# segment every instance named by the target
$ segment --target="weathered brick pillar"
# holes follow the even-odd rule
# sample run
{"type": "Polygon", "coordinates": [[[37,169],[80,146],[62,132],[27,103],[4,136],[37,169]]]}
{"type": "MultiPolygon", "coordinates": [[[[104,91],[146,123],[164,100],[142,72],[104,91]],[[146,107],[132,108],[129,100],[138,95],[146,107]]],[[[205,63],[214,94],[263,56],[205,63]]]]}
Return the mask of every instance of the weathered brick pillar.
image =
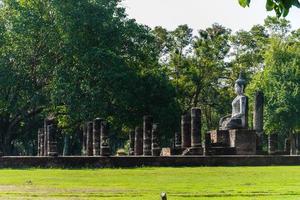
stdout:
{"type": "Polygon", "coordinates": [[[4,139],[2,135],[0,133],[0,157],[4,156],[4,149],[3,144],[4,146],[4,140],[3,142],[4,139]]]}
{"type": "Polygon", "coordinates": [[[297,155],[297,140],[296,142],[297,139],[295,134],[291,134],[290,137],[290,155],[297,155]]]}
{"type": "Polygon", "coordinates": [[[181,141],[181,134],[179,132],[175,132],[174,135],[174,142],[173,146],[174,145],[172,149],[171,150],[171,155],[180,155],[182,154],[181,141]]]}
{"type": "Polygon", "coordinates": [[[209,155],[209,149],[211,146],[211,142],[212,144],[211,139],[211,134],[212,133],[209,132],[205,133],[204,150],[204,153],[202,154],[207,155],[209,155]]]}
{"type": "Polygon", "coordinates": [[[191,147],[191,119],[190,114],[184,114],[186,115],[182,115],[181,120],[181,134],[182,136],[181,135],[182,143],[182,149],[185,149],[191,147]]]}
{"type": "Polygon", "coordinates": [[[82,155],[86,156],[87,154],[87,123],[84,123],[82,130],[83,135],[82,136],[82,155]]]}
{"type": "Polygon", "coordinates": [[[130,131],[129,134],[129,155],[135,155],[135,131],[130,131]]]}
{"type": "Polygon", "coordinates": [[[96,118],[93,123],[93,155],[95,156],[99,156],[100,154],[100,145],[101,129],[101,122],[104,120],[100,118],[96,118]]]}
{"type": "Polygon", "coordinates": [[[152,154],[151,149],[151,135],[153,119],[152,116],[144,116],[143,121],[143,154],[144,156],[148,156],[152,154]]]}
{"type": "Polygon", "coordinates": [[[143,155],[143,131],[141,127],[136,127],[135,130],[135,136],[134,151],[135,155],[143,155]]]}
{"type": "Polygon", "coordinates": [[[44,121],[44,148],[43,152],[44,152],[43,156],[48,156],[48,150],[49,152],[48,145],[49,136],[48,133],[48,125],[49,125],[53,123],[53,120],[49,119],[46,118],[44,121]]]}
{"type": "Polygon", "coordinates": [[[290,142],[290,138],[286,138],[284,142],[284,151],[286,154],[290,154],[291,145],[290,142]]]}
{"type": "Polygon", "coordinates": [[[44,128],[40,128],[41,133],[40,148],[41,148],[40,152],[40,156],[45,156],[46,152],[45,154],[44,149],[45,151],[44,142],[45,137],[44,134],[45,133],[44,128]]]}
{"type": "Polygon", "coordinates": [[[256,132],[257,136],[257,149],[258,151],[262,151],[263,141],[263,118],[264,100],[264,95],[262,91],[257,91],[255,95],[253,115],[253,128],[256,132]]]}
{"type": "Polygon", "coordinates": [[[175,141],[174,140],[175,145],[174,143],[175,149],[181,149],[181,142],[182,144],[181,138],[181,134],[179,132],[175,132],[175,137],[174,135],[175,141]]]}
{"type": "Polygon", "coordinates": [[[158,123],[154,123],[152,126],[152,147],[151,145],[152,152],[152,156],[158,156],[160,155],[161,149],[159,145],[159,132],[158,125],[159,127],[158,123]]]}
{"type": "Polygon", "coordinates": [[[87,156],[93,156],[93,122],[88,122],[87,125],[87,156]]]}
{"type": "Polygon", "coordinates": [[[40,137],[41,135],[38,128],[38,133],[37,144],[37,148],[38,146],[37,151],[37,156],[40,156],[41,152],[41,148],[40,150],[41,146],[41,143],[40,145],[41,138],[40,137]]]}
{"type": "Polygon", "coordinates": [[[48,131],[47,129],[48,135],[48,156],[58,156],[57,138],[57,128],[55,124],[53,123],[47,126],[48,131]]]}
{"type": "Polygon", "coordinates": [[[43,139],[44,135],[44,130],[43,128],[39,128],[38,131],[38,151],[37,155],[39,156],[43,156],[44,154],[43,150],[44,146],[43,141],[44,143],[43,139]]]}
{"type": "Polygon", "coordinates": [[[278,135],[276,134],[271,134],[269,135],[268,136],[268,152],[269,154],[273,154],[276,153],[278,144],[278,135]]]}
{"type": "Polygon", "coordinates": [[[201,110],[198,108],[192,108],[191,111],[191,146],[194,147],[201,147],[201,125],[201,110]]]}
{"type": "Polygon", "coordinates": [[[191,149],[191,154],[194,155],[199,155],[203,154],[203,151],[201,137],[201,126],[202,128],[201,119],[201,109],[199,108],[192,108],[191,111],[191,149]]]}
{"type": "Polygon", "coordinates": [[[300,153],[300,133],[296,133],[296,154],[299,155],[300,153]]]}
{"type": "Polygon", "coordinates": [[[109,139],[109,127],[108,122],[104,121],[102,121],[101,124],[101,144],[100,155],[103,156],[110,156],[110,152],[109,139]]]}

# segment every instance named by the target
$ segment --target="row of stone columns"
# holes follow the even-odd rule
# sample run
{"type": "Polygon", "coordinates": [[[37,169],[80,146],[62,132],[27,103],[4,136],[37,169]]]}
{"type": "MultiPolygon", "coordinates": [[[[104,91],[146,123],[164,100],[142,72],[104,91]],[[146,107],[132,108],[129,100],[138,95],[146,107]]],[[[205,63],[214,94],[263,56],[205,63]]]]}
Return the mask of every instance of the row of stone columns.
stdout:
{"type": "Polygon", "coordinates": [[[54,119],[45,119],[44,122],[44,127],[39,129],[38,130],[38,156],[58,156],[57,139],[57,127],[54,119]]]}
{"type": "Polygon", "coordinates": [[[82,151],[83,155],[88,156],[110,156],[109,137],[109,126],[107,122],[101,118],[97,118],[94,120],[86,123],[83,127],[83,134],[82,151]]]}
{"type": "Polygon", "coordinates": [[[129,155],[133,155],[140,156],[140,155],[147,156],[159,156],[160,154],[161,149],[159,143],[159,124],[157,123],[153,123],[153,117],[149,115],[143,117],[143,128],[139,127],[135,127],[135,131],[130,131],[129,136],[130,145],[129,146],[129,155]]]}

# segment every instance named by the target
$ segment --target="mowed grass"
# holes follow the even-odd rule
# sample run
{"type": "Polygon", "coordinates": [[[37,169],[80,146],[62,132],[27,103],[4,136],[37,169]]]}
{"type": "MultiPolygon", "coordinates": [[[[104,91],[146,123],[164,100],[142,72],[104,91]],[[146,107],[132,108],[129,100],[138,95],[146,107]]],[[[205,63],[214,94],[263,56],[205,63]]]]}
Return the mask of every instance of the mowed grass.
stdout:
{"type": "Polygon", "coordinates": [[[161,192],[165,191],[168,195],[168,200],[218,199],[300,199],[300,167],[295,166],[293,167],[210,167],[178,168],[147,168],[125,169],[84,169],[78,170],[44,169],[4,170],[0,170],[0,199],[96,199],[119,200],[159,200],[161,192]]]}

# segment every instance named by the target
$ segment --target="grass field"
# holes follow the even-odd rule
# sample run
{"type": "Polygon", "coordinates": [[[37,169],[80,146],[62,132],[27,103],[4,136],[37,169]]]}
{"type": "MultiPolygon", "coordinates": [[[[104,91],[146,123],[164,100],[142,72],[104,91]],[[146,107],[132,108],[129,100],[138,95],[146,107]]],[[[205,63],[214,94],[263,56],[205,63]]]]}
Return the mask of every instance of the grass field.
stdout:
{"type": "Polygon", "coordinates": [[[167,192],[169,200],[217,199],[300,199],[300,167],[197,167],[193,168],[148,168],[126,169],[101,169],[93,170],[89,169],[77,170],[43,169],[9,170],[0,170],[0,199],[97,199],[120,200],[159,200],[161,191],[167,192]]]}

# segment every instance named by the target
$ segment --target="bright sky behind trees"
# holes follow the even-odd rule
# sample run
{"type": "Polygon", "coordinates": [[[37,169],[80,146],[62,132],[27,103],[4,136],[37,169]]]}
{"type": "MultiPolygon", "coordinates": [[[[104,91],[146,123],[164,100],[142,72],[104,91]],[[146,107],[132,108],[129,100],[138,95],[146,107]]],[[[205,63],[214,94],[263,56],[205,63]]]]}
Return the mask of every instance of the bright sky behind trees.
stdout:
{"type": "MultiPolygon", "coordinates": [[[[145,24],[151,27],[160,25],[170,30],[174,29],[181,24],[187,24],[195,30],[203,29],[216,22],[221,24],[235,31],[241,29],[245,29],[247,30],[256,24],[262,24],[264,19],[269,15],[274,16],[276,12],[267,12],[265,8],[265,1],[259,0],[253,0],[249,8],[242,8],[239,4],[237,0],[124,0],[123,5],[127,8],[127,12],[131,18],[135,18],[137,22],[145,24]]],[[[300,10],[293,7],[290,11],[287,19],[291,21],[292,27],[294,29],[300,28],[300,10]]]]}

